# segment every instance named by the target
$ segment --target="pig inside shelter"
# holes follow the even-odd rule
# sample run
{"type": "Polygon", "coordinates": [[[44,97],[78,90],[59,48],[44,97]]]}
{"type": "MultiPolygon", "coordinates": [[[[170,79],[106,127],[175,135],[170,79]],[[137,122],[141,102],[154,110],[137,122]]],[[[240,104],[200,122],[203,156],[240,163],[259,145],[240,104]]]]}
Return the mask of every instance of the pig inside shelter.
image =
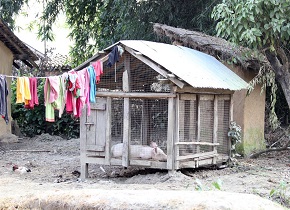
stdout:
{"type": "MultiPolygon", "coordinates": [[[[154,168],[172,170],[184,168],[195,168],[205,165],[221,164],[228,161],[230,153],[230,142],[227,135],[232,115],[232,90],[224,90],[220,91],[212,88],[202,89],[192,87],[186,80],[164,67],[166,63],[162,65],[157,61],[172,62],[169,49],[178,50],[178,54],[187,53],[187,49],[180,48],[176,49],[177,46],[144,41],[128,40],[119,42],[93,57],[78,67],[80,69],[96,61],[103,61],[103,73],[97,86],[96,103],[90,103],[90,115],[87,114],[88,109],[84,108],[80,123],[81,129],[81,176],[84,180],[88,175],[88,164],[95,164],[127,167],[132,166],[139,166],[147,168],[154,168]],[[120,60],[109,67],[109,57],[113,47],[118,45],[123,51],[119,59],[120,60]],[[159,48],[163,50],[158,53],[159,48]]],[[[179,59],[187,59],[185,56],[179,59]]],[[[180,69],[181,72],[188,69],[180,69]]]]}

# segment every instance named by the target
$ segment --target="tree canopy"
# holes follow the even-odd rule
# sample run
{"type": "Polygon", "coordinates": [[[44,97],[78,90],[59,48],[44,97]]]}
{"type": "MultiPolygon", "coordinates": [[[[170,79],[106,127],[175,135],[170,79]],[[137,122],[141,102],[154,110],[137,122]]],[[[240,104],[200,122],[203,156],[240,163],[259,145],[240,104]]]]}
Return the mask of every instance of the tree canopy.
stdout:
{"type": "Polygon", "coordinates": [[[153,0],[72,0],[47,0],[44,13],[42,19],[46,21],[45,25],[40,25],[40,33],[44,39],[51,39],[52,26],[57,20],[57,15],[61,12],[66,13],[67,21],[71,29],[70,38],[74,39],[75,45],[72,47],[71,54],[74,60],[74,64],[78,64],[89,57],[98,50],[105,48],[113,43],[123,39],[131,39],[156,40],[153,30],[152,23],[158,22],[170,25],[188,28],[212,34],[214,30],[214,22],[210,16],[212,8],[221,1],[201,0],[196,1],[176,0],[161,0],[159,1],[153,0]]]}
{"type": "Polygon", "coordinates": [[[14,18],[16,14],[18,14],[21,9],[21,8],[24,4],[28,2],[28,0],[12,0],[14,1],[8,0],[1,0],[0,3],[0,18],[7,23],[8,26],[12,29],[16,28],[15,27],[15,20],[14,18]]]}
{"type": "MultiPolygon", "coordinates": [[[[290,72],[289,63],[290,55],[289,53],[290,47],[289,43],[290,39],[290,1],[286,0],[282,1],[278,0],[223,0],[223,2],[215,7],[211,16],[218,22],[216,26],[217,35],[225,38],[234,43],[248,47],[258,51],[265,56],[269,64],[269,68],[261,65],[261,71],[259,75],[265,79],[258,80],[267,84],[272,84],[272,92],[274,93],[276,89],[275,78],[281,86],[288,104],[290,108],[290,72]]],[[[275,93],[272,97],[272,111],[274,111],[275,97],[275,93]]]]}

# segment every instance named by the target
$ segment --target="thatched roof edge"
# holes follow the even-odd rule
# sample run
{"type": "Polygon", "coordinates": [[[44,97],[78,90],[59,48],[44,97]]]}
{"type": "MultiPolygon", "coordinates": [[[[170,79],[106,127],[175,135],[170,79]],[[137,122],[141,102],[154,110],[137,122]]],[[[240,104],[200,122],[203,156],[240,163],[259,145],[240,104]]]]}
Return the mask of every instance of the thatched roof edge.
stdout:
{"type": "Polygon", "coordinates": [[[254,55],[253,51],[248,48],[237,46],[229,42],[224,39],[218,37],[210,36],[200,32],[192,31],[180,28],[177,28],[158,23],[155,23],[153,26],[155,33],[159,36],[165,36],[169,38],[174,44],[185,46],[208,54],[213,56],[219,60],[222,61],[232,62],[238,65],[241,65],[244,69],[248,69],[258,71],[263,64],[264,66],[267,62],[266,58],[262,54],[254,55]]]}

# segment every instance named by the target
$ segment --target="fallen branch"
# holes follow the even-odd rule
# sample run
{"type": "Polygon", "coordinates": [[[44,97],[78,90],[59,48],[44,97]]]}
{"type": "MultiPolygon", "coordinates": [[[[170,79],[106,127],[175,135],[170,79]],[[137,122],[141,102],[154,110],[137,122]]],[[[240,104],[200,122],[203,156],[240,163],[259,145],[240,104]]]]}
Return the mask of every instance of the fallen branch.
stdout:
{"type": "Polygon", "coordinates": [[[8,150],[11,152],[52,152],[49,150],[8,150]]]}
{"type": "Polygon", "coordinates": [[[290,147],[284,147],[280,148],[272,148],[262,151],[252,154],[248,157],[252,158],[256,158],[262,154],[274,151],[279,151],[290,150],[290,147]]]}

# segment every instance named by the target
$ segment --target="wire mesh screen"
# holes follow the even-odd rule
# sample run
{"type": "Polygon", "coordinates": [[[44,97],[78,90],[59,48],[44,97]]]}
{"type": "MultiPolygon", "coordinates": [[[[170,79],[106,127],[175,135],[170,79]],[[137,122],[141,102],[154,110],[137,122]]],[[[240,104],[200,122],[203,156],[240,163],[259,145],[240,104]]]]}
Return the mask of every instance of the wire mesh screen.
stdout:
{"type": "Polygon", "coordinates": [[[97,85],[97,91],[122,91],[122,79],[123,73],[125,69],[125,62],[124,64],[125,57],[129,59],[130,71],[130,84],[131,92],[170,92],[170,87],[167,79],[166,81],[163,77],[150,67],[138,59],[126,52],[125,52],[117,63],[111,67],[107,66],[108,61],[104,62],[103,67],[103,73],[101,77],[101,81],[97,85]]]}
{"type": "Polygon", "coordinates": [[[124,102],[123,98],[114,98],[112,99],[111,110],[111,132],[112,142],[113,144],[120,143],[123,141],[123,121],[124,105],[123,107],[124,102]]]}
{"type": "Polygon", "coordinates": [[[164,151],[166,151],[167,145],[167,136],[168,114],[168,99],[130,99],[130,104],[131,110],[130,108],[131,118],[131,144],[149,145],[151,141],[156,142],[159,147],[164,151]]]}
{"type": "Polygon", "coordinates": [[[170,87],[167,80],[161,80],[163,79],[161,75],[160,75],[154,70],[150,67],[138,59],[132,56],[130,56],[131,84],[131,92],[170,92],[170,87]]]}
{"type": "Polygon", "coordinates": [[[103,65],[103,73],[100,78],[100,82],[97,85],[97,91],[102,91],[102,92],[115,90],[122,90],[122,80],[124,68],[124,59],[127,54],[128,57],[128,53],[124,53],[124,54],[116,64],[111,67],[108,66],[108,61],[104,62],[103,65]]]}
{"type": "MultiPolygon", "coordinates": [[[[213,141],[213,135],[214,117],[214,102],[212,97],[212,100],[204,100],[201,96],[200,105],[200,141],[203,142],[207,142],[212,143],[213,141]]],[[[212,147],[208,146],[200,146],[200,152],[207,152],[212,151],[212,147]]]]}
{"type": "Polygon", "coordinates": [[[218,100],[218,143],[220,144],[217,148],[218,153],[223,154],[229,154],[229,150],[228,137],[227,135],[229,130],[229,122],[230,104],[230,100],[218,100]]]}
{"type": "MultiPolygon", "coordinates": [[[[179,141],[182,142],[195,142],[196,140],[196,131],[197,125],[196,127],[197,117],[196,100],[194,96],[193,100],[180,100],[179,103],[179,141]]],[[[196,146],[192,145],[180,145],[179,148],[179,155],[186,155],[190,153],[196,153],[196,146]]]]}

